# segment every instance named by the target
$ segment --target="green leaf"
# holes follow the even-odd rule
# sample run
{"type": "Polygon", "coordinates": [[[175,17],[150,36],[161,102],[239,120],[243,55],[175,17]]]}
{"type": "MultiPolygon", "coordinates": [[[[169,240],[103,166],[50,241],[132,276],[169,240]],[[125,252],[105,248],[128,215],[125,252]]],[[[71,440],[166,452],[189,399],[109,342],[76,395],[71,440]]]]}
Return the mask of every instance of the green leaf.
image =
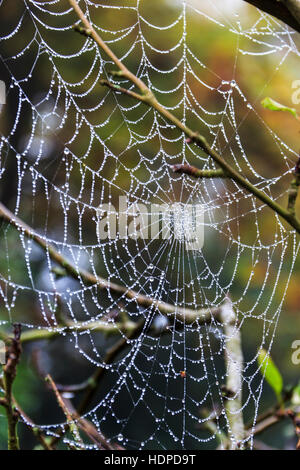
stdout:
{"type": "Polygon", "coordinates": [[[265,97],[261,102],[264,108],[268,109],[272,111],[279,111],[288,112],[292,114],[296,119],[299,119],[299,117],[295,108],[291,108],[283,105],[269,97],[265,97]]]}
{"type": "Polygon", "coordinates": [[[282,400],[283,380],[280,372],[270,356],[266,350],[260,349],[258,356],[258,363],[261,367],[260,371],[264,376],[266,380],[271,387],[274,391],[277,397],[278,402],[281,404],[282,400]]]}

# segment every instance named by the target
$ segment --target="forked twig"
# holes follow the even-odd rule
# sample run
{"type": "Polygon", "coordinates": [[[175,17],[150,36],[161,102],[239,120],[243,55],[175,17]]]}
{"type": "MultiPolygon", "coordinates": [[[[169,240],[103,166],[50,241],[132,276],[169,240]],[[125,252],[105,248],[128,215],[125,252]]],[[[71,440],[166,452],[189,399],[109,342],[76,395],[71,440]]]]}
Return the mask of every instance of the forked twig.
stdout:
{"type": "MultiPolygon", "coordinates": [[[[79,445],[79,449],[84,448],[84,444],[81,438],[79,430],[80,428],[98,448],[102,450],[116,450],[116,447],[108,442],[104,436],[98,432],[94,425],[87,420],[81,417],[79,413],[75,409],[69,399],[68,399],[61,395],[52,377],[48,374],[46,378],[50,385],[56,397],[57,401],[63,412],[66,417],[67,423],[65,430],[68,428],[74,437],[76,444],[79,445]]],[[[121,450],[120,446],[117,446],[118,450],[121,450]]]]}

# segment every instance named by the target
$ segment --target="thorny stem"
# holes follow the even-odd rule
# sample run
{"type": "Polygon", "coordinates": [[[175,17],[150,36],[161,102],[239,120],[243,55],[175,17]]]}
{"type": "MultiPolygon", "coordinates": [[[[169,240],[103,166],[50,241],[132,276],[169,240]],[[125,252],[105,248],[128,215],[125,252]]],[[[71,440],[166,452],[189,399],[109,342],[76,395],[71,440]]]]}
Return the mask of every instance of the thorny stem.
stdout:
{"type": "MultiPolygon", "coordinates": [[[[253,195],[262,202],[267,205],[287,222],[300,234],[300,222],[298,218],[288,210],[282,207],[266,194],[251,183],[243,176],[228,164],[218,152],[209,145],[204,136],[190,129],[174,115],[160,104],[157,100],[154,95],[144,82],[128,70],[126,66],[119,60],[94,29],[79,6],[76,0],[68,0],[79,18],[85,26],[87,33],[98,45],[113,61],[120,71],[122,77],[126,78],[134,84],[141,92],[143,97],[137,94],[134,97],[131,92],[126,91],[126,93],[143,102],[157,111],[162,116],[173,124],[187,136],[191,143],[195,143],[199,147],[219,165],[226,175],[247,191],[253,195]]],[[[106,81],[103,83],[116,91],[122,91],[121,87],[117,86],[112,83],[106,81]]]]}

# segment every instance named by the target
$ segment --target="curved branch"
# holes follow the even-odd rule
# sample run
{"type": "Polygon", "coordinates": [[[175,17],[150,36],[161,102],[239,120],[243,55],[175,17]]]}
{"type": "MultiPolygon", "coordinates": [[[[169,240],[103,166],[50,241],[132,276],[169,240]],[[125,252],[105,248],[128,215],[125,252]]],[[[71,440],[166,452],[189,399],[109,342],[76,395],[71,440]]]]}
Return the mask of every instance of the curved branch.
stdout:
{"type": "Polygon", "coordinates": [[[85,332],[83,331],[101,332],[108,335],[115,335],[121,333],[121,332],[127,335],[136,328],[136,323],[128,320],[127,322],[105,322],[100,320],[98,321],[70,323],[67,327],[56,327],[52,329],[46,328],[30,329],[24,332],[21,337],[21,342],[26,343],[34,341],[49,340],[59,335],[63,332],[85,332]]]}

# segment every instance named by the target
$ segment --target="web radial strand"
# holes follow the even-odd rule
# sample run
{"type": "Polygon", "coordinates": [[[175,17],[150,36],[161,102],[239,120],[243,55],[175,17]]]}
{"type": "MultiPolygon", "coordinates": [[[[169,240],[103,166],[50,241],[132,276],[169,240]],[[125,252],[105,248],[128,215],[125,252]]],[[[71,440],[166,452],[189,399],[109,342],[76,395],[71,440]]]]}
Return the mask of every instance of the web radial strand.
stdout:
{"type": "MultiPolygon", "coordinates": [[[[23,331],[37,329],[57,333],[54,342],[41,344],[41,356],[55,379],[68,369],[72,375],[63,378],[68,382],[92,373],[95,367],[105,369],[97,394],[84,414],[107,439],[129,449],[197,449],[227,445],[224,435],[231,431],[225,411],[224,385],[226,381],[224,355],[228,339],[213,312],[229,294],[237,317],[237,330],[242,332],[244,355],[242,375],[242,411],[251,428],[244,441],[252,445],[251,426],[255,425],[264,383],[256,361],[259,348],[271,349],[298,247],[295,234],[269,209],[228,179],[215,178],[196,179],[172,172],[173,164],[191,164],[205,170],[217,170],[211,158],[185,140],[185,136],[153,110],[123,94],[101,87],[99,80],[105,78],[135,92],[130,82],[107,75],[115,66],[90,38],[75,34],[71,26],[77,21],[67,1],[18,1],[12,8],[8,0],[1,2],[0,14],[5,20],[0,36],[1,72],[7,87],[7,104],[1,107],[0,176],[1,201],[45,242],[71,263],[79,275],[72,278],[53,260],[49,249],[44,250],[17,225],[1,224],[0,275],[1,323],[22,322],[23,331]],[[206,307],[211,313],[209,322],[188,321],[179,309],[197,310],[206,307]],[[175,305],[173,312],[162,312],[157,303],[141,304],[138,295],[175,305]],[[125,346],[112,363],[106,361],[107,351],[123,337],[125,346]],[[85,283],[80,269],[107,280],[107,285],[85,283]],[[132,326],[144,318],[144,324],[135,338],[122,326],[125,321],[132,326]],[[118,292],[109,287],[110,282],[122,287],[118,292]],[[60,325],[62,315],[72,326],[60,325]],[[196,232],[195,221],[200,221],[201,231],[196,232]],[[207,426],[213,416],[214,432],[207,426]]],[[[159,101],[192,129],[199,130],[227,161],[273,199],[282,201],[297,156],[288,139],[277,134],[264,118],[259,102],[274,81],[299,54],[293,32],[273,18],[237,1],[228,10],[220,2],[188,1],[109,0],[102,2],[84,0],[79,3],[94,28],[125,65],[148,85],[159,101]],[[247,82],[251,69],[262,75],[255,92],[247,82]],[[268,149],[262,155],[249,131],[268,149]]],[[[53,436],[62,425],[46,415],[40,429],[53,436]]]]}

